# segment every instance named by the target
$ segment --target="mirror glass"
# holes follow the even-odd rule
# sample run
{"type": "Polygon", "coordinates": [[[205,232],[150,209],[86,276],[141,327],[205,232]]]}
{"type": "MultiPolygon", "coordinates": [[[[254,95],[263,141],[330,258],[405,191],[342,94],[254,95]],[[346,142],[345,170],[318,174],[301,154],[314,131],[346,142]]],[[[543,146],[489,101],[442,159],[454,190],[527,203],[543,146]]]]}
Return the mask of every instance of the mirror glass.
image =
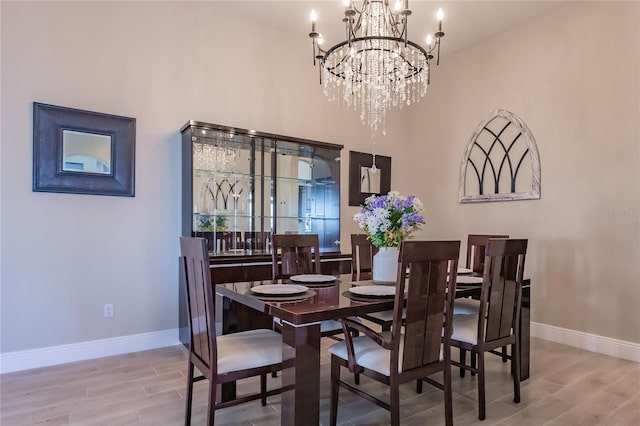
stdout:
{"type": "Polygon", "coordinates": [[[361,193],[373,193],[377,194],[381,192],[381,170],[377,168],[374,172],[370,167],[361,167],[360,180],[360,185],[361,193]]]}
{"type": "Polygon", "coordinates": [[[111,174],[112,138],[108,135],[68,130],[63,130],[62,145],[62,171],[107,174],[111,174]]]}

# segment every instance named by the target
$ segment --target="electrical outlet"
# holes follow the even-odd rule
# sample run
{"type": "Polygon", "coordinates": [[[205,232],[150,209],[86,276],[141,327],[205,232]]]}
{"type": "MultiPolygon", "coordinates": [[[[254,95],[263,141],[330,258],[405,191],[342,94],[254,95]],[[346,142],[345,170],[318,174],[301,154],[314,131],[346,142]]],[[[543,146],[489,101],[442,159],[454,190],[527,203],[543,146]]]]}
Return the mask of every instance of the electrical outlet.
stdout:
{"type": "Polygon", "coordinates": [[[105,304],[104,307],[104,317],[107,318],[113,317],[114,313],[114,309],[113,304],[105,304]]]}

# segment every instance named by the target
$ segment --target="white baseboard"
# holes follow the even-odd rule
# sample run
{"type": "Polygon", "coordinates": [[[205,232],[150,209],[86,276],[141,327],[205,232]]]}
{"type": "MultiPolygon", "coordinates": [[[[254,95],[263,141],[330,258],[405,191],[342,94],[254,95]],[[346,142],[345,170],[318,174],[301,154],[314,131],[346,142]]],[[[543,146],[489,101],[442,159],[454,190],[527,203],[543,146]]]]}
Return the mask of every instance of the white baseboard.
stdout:
{"type": "MultiPolygon", "coordinates": [[[[0,354],[0,374],[66,363],[165,347],[181,344],[178,337],[178,328],[160,331],[98,340],[0,354]]],[[[606,337],[539,323],[531,322],[531,336],[619,358],[640,362],[640,344],[606,337]]]]}
{"type": "Polygon", "coordinates": [[[0,374],[72,362],[153,349],[181,344],[178,337],[178,328],[160,331],[75,343],[71,344],[5,353],[0,354],[0,374]]]}
{"type": "Polygon", "coordinates": [[[640,344],[611,338],[587,333],[535,322],[531,322],[531,336],[575,347],[582,349],[636,362],[640,362],[640,344]]]}

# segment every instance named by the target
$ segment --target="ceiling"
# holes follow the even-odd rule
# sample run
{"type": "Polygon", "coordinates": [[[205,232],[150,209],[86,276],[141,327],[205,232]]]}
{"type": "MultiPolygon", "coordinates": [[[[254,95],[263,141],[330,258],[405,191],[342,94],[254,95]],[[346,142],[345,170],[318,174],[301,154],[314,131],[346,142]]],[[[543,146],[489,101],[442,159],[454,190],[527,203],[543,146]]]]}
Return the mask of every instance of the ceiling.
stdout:
{"type": "MultiPolygon", "coordinates": [[[[436,32],[437,26],[435,15],[438,8],[442,7],[445,13],[443,27],[444,35],[441,55],[463,48],[533,17],[544,13],[550,9],[568,3],[568,1],[522,1],[518,0],[506,1],[486,1],[482,0],[456,1],[410,0],[409,7],[413,12],[409,19],[409,39],[424,46],[426,34],[436,32]]],[[[223,3],[228,10],[272,25],[306,37],[311,28],[309,15],[311,10],[315,9],[318,15],[317,31],[323,34],[325,42],[324,47],[327,48],[344,39],[344,25],[341,21],[344,15],[344,7],[341,0],[236,1],[223,3]]]]}

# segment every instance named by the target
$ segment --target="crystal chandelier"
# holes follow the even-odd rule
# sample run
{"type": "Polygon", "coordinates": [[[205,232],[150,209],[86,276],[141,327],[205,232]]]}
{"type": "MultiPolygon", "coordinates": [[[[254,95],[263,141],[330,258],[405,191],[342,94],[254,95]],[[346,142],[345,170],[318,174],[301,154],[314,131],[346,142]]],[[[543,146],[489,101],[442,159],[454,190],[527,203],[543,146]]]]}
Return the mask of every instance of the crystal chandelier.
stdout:
{"type": "Polygon", "coordinates": [[[402,107],[419,101],[426,93],[430,78],[430,62],[434,58],[433,51],[437,52],[436,64],[439,63],[440,40],[445,35],[442,31],[443,10],[437,12],[438,30],[433,36],[428,35],[426,39],[427,49],[409,40],[407,32],[407,20],[412,12],[408,7],[408,0],[396,1],[392,10],[389,0],[363,0],[359,9],[354,0],[344,0],[345,12],[342,20],[345,24],[346,39],[325,51],[321,46],[323,41],[322,35],[316,31],[317,16],[315,10],[311,12],[312,29],[310,34],[313,44],[314,65],[319,64],[320,78],[324,93],[331,101],[341,99],[356,110],[360,109],[361,121],[369,125],[374,135],[380,126],[385,135],[385,113],[392,107],[402,107]]]}

